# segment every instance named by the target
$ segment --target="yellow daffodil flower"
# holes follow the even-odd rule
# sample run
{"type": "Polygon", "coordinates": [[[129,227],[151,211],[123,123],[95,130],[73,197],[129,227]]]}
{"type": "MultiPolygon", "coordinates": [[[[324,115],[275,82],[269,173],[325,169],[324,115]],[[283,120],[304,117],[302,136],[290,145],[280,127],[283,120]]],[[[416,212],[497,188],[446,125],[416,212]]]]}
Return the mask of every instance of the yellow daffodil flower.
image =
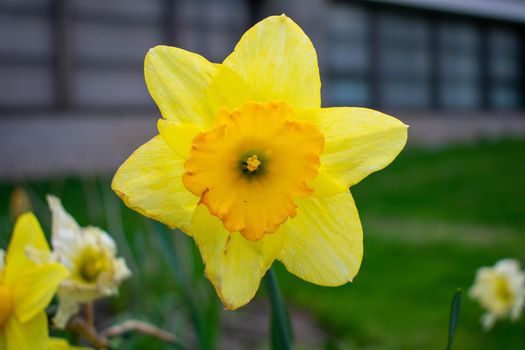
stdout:
{"type": "Polygon", "coordinates": [[[481,320],[482,325],[485,330],[491,329],[496,321],[508,317],[514,321],[518,319],[522,311],[525,300],[525,273],[520,269],[520,265],[518,261],[514,259],[504,259],[497,262],[494,267],[482,267],[478,269],[474,283],[469,292],[470,297],[477,300],[486,311],[481,320]]]}
{"type": "Polygon", "coordinates": [[[83,347],[71,346],[65,339],[55,338],[49,338],[48,341],[48,350],[89,350],[92,348],[83,347]]]}
{"type": "Polygon", "coordinates": [[[71,316],[78,312],[80,304],[92,302],[100,298],[117,294],[120,283],[131,275],[124,259],[115,257],[117,252],[115,242],[107,233],[96,227],[89,227],[81,228],[78,224],[64,209],[59,199],[53,196],[47,196],[48,201],[52,214],[52,241],[54,257],[70,271],[70,276],[61,283],[57,293],[59,300],[59,307],[54,319],[55,325],[60,328],[64,328],[71,316]]]}
{"type": "Polygon", "coordinates": [[[33,248],[49,252],[49,247],[38,221],[31,212],[20,216],[16,222],[13,234],[4,261],[4,252],[0,252],[0,350],[47,350],[48,327],[45,309],[51,300],[59,284],[68,274],[67,269],[60,264],[52,262],[36,263],[30,260],[26,255],[26,249],[33,248]]]}
{"type": "Polygon", "coordinates": [[[362,231],[357,211],[349,188],[371,173],[387,166],[405,146],[408,126],[389,116],[366,108],[321,108],[320,79],[315,49],[307,36],[291,19],[283,15],[266,18],[246,32],[231,54],[220,64],[215,64],[198,55],[175,47],[157,46],[149,51],[145,60],[145,77],[148,88],[163,117],[158,123],[159,135],[137,149],[118,170],[111,187],[130,208],[191,235],[196,242],[206,266],[206,273],[227,309],[235,309],[249,302],[255,295],[262,277],[276,259],[281,260],[290,272],[308,281],[324,286],[337,286],[352,280],[358,272],[362,258],[362,231]]]}

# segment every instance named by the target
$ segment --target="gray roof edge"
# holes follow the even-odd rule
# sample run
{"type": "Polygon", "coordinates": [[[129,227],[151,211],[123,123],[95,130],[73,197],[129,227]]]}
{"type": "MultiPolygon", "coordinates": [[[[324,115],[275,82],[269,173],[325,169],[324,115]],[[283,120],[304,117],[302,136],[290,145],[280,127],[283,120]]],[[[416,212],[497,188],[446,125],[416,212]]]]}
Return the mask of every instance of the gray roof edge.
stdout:
{"type": "Polygon", "coordinates": [[[480,17],[523,24],[525,24],[525,1],[496,0],[365,0],[362,2],[370,2],[397,5],[415,8],[439,11],[476,17],[480,17]]]}

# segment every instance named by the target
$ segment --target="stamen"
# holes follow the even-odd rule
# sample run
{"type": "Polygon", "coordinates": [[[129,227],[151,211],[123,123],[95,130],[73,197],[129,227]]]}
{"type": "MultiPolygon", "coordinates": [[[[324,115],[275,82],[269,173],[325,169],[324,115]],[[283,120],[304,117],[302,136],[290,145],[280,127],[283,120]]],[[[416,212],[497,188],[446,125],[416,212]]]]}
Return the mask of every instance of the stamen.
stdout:
{"type": "Polygon", "coordinates": [[[251,172],[252,172],[256,171],[261,164],[262,163],[258,160],[258,156],[257,155],[253,155],[247,159],[246,164],[246,168],[251,172]]]}

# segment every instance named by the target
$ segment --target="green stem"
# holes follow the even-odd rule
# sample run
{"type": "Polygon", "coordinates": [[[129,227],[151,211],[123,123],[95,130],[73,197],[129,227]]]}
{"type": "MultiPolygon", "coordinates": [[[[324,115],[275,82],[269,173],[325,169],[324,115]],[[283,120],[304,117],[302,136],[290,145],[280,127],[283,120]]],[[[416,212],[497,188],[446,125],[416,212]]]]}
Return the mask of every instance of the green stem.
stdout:
{"type": "Polygon", "coordinates": [[[291,350],[293,346],[293,339],[290,322],[287,310],[280,293],[276,276],[274,271],[271,267],[267,273],[265,279],[266,287],[267,289],[272,310],[271,327],[272,349],[275,350],[291,350]]]}
{"type": "Polygon", "coordinates": [[[458,289],[455,293],[452,301],[451,306],[449,326],[449,333],[448,337],[447,350],[451,350],[458,323],[460,310],[461,298],[461,289],[458,289]]]}

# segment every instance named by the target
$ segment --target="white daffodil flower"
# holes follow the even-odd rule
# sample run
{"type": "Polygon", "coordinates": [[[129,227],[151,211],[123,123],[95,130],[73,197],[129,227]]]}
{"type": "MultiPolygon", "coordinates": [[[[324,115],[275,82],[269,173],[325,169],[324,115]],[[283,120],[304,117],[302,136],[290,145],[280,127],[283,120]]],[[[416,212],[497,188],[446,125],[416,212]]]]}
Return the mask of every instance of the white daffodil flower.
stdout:
{"type": "Polygon", "coordinates": [[[79,305],[92,302],[97,299],[117,294],[120,283],[132,275],[124,259],[116,257],[117,251],[114,240],[104,231],[96,227],[80,227],[73,217],[65,211],[59,199],[48,194],[47,198],[52,214],[52,241],[54,258],[68,268],[71,274],[69,278],[63,281],[58,289],[59,307],[54,322],[57,327],[64,328],[72,315],[76,314],[79,310],[79,305]]]}
{"type": "Polygon", "coordinates": [[[514,321],[518,319],[521,313],[525,300],[525,273],[520,269],[520,265],[518,261],[514,259],[504,259],[499,261],[492,267],[482,267],[478,269],[475,281],[469,292],[470,297],[477,300],[486,311],[481,320],[482,325],[485,330],[490,330],[496,321],[508,317],[514,321]]]}

